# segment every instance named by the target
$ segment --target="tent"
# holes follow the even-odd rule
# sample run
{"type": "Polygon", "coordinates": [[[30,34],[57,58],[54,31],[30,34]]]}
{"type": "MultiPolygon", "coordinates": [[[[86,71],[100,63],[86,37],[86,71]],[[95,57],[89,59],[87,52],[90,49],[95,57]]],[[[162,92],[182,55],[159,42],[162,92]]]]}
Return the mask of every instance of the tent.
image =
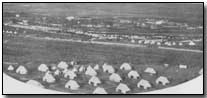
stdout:
{"type": "Polygon", "coordinates": [[[95,76],[94,76],[90,78],[88,82],[90,85],[97,86],[99,84],[101,84],[101,82],[99,78],[95,76]]]}
{"type": "Polygon", "coordinates": [[[187,69],[187,65],[180,64],[179,67],[181,69],[187,69]]]}
{"type": "Polygon", "coordinates": [[[136,79],[140,77],[140,76],[137,71],[132,70],[132,72],[131,70],[128,74],[128,77],[131,78],[136,79]]]}
{"type": "Polygon", "coordinates": [[[151,75],[156,74],[156,72],[153,68],[149,67],[147,67],[144,72],[151,74],[151,75]]]}
{"type": "Polygon", "coordinates": [[[97,75],[97,72],[90,66],[88,66],[85,73],[86,75],[95,76],[97,75]]]}
{"type": "Polygon", "coordinates": [[[14,67],[12,65],[8,65],[10,66],[7,68],[7,70],[12,71],[14,70],[14,67]]]}
{"type": "Polygon", "coordinates": [[[151,87],[151,83],[150,85],[149,81],[142,79],[137,83],[137,87],[139,88],[144,87],[142,88],[147,89],[151,87]]]}
{"type": "Polygon", "coordinates": [[[27,74],[28,72],[26,68],[24,66],[20,65],[16,70],[16,73],[23,74],[27,74]]]}
{"type": "Polygon", "coordinates": [[[170,65],[168,64],[164,64],[165,67],[168,67],[170,65]]]}
{"type": "Polygon", "coordinates": [[[84,68],[86,67],[83,66],[79,67],[78,71],[81,72],[82,72],[86,69],[84,68]]]}
{"type": "Polygon", "coordinates": [[[44,80],[42,81],[46,81],[48,83],[54,83],[56,79],[54,78],[52,74],[48,71],[49,72],[46,72],[42,79],[44,80]]]}
{"type": "Polygon", "coordinates": [[[115,73],[113,73],[109,76],[109,80],[116,82],[121,82],[122,79],[119,74],[115,73]]]}
{"type": "Polygon", "coordinates": [[[60,73],[60,70],[56,69],[58,70],[55,70],[54,75],[60,75],[61,71],[60,73]]]}
{"type": "Polygon", "coordinates": [[[132,68],[130,64],[128,63],[123,63],[120,67],[121,70],[131,70],[132,68]]]}
{"type": "Polygon", "coordinates": [[[49,69],[46,64],[42,64],[38,67],[38,71],[45,72],[48,70],[49,70],[49,69]]]}
{"type": "Polygon", "coordinates": [[[77,78],[77,76],[74,71],[70,70],[67,70],[65,74],[64,75],[65,78],[69,77],[69,79],[74,79],[76,76],[77,78]]]}
{"type": "Polygon", "coordinates": [[[105,89],[101,87],[97,87],[93,92],[93,94],[108,94],[105,89]]]}
{"type": "Polygon", "coordinates": [[[62,61],[57,65],[58,68],[63,69],[67,69],[68,68],[68,64],[66,62],[62,61]]]}
{"type": "Polygon", "coordinates": [[[129,90],[130,92],[130,89],[126,84],[122,83],[120,83],[116,88],[116,92],[122,91],[120,92],[124,94],[126,94],[129,90]]]}
{"type": "Polygon", "coordinates": [[[94,70],[99,70],[99,65],[97,64],[94,66],[94,70]]]}
{"type": "Polygon", "coordinates": [[[189,45],[192,46],[196,45],[192,40],[191,42],[190,40],[189,45]]]}
{"type": "Polygon", "coordinates": [[[65,84],[65,88],[70,88],[72,90],[76,90],[81,86],[74,80],[70,80],[65,84]]]}
{"type": "Polygon", "coordinates": [[[168,77],[161,76],[156,79],[156,84],[162,83],[160,84],[164,85],[169,84],[171,82],[166,78],[168,77]]]}
{"type": "Polygon", "coordinates": [[[43,88],[45,87],[39,82],[35,80],[29,80],[25,83],[27,84],[32,85],[43,88]]]}
{"type": "Polygon", "coordinates": [[[114,70],[113,66],[105,64],[101,67],[103,68],[103,72],[112,73],[116,72],[115,71],[115,68],[114,70]]]}

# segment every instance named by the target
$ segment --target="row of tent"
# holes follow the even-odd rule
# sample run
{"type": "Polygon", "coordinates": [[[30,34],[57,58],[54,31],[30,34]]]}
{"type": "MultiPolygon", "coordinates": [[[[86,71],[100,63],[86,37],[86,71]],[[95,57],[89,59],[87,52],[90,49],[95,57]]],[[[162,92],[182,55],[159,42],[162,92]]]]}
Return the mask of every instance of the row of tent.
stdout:
{"type": "MultiPolygon", "coordinates": [[[[102,82],[97,75],[98,73],[95,71],[100,70],[100,66],[98,65],[93,66],[95,67],[91,67],[90,65],[85,68],[85,66],[81,66],[77,67],[74,65],[72,69],[68,69],[69,65],[66,62],[62,61],[56,66],[53,66],[52,68],[53,72],[49,70],[49,68],[46,64],[42,64],[38,66],[37,70],[44,73],[44,76],[42,77],[42,81],[49,83],[54,83],[56,80],[54,76],[58,76],[62,73],[64,77],[70,80],[65,84],[65,88],[69,88],[72,90],[78,90],[80,86],[80,85],[73,79],[78,78],[76,73],[79,72],[83,73],[84,72],[86,76],[87,75],[91,77],[88,81],[88,84],[93,86],[97,87],[94,91],[93,93],[100,94],[104,93],[105,94],[107,93],[104,88],[98,86],[102,83],[102,82]]],[[[119,74],[115,72],[115,70],[112,65],[105,64],[102,66],[103,72],[108,73],[110,74],[109,79],[109,80],[120,84],[116,87],[116,92],[120,92],[119,91],[124,94],[131,90],[130,89],[126,84],[122,83],[122,79],[120,75],[119,74]]],[[[136,79],[140,78],[140,77],[139,73],[135,70],[132,70],[132,66],[128,63],[124,63],[120,66],[120,70],[124,70],[129,71],[127,75],[128,78],[136,79]]],[[[148,80],[142,79],[137,83],[137,87],[147,89],[152,87],[152,86],[148,80]]],[[[163,76],[159,76],[156,80],[156,84],[161,84],[165,86],[166,85],[170,83],[170,82],[167,77],[163,76]]],[[[23,74],[27,74],[28,72],[26,68],[24,66],[20,65],[16,70],[16,73],[23,74]]],[[[153,75],[157,73],[153,68],[149,67],[147,68],[146,68],[144,72],[153,75]]],[[[11,64],[8,68],[9,72],[10,71],[14,70],[14,68],[11,64]]],[[[186,69],[187,67],[187,65],[181,65],[178,67],[186,69]]],[[[39,83],[34,83],[34,85],[39,85],[37,86],[44,87],[39,83]]],[[[170,65],[168,64],[164,64],[165,67],[167,67],[170,65]]]]}

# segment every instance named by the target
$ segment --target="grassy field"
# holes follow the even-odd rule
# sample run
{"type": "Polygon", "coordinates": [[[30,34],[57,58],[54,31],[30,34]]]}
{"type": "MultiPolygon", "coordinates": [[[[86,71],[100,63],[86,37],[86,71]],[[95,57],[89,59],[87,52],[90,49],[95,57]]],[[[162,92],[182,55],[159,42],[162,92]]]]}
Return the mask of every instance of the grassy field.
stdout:
{"type": "MultiPolygon", "coordinates": [[[[113,46],[98,45],[92,44],[88,44],[69,42],[63,42],[42,40],[38,40],[16,37],[11,39],[7,44],[3,44],[3,62],[16,62],[19,64],[24,65],[30,70],[28,75],[19,75],[8,71],[5,69],[9,66],[5,64],[3,66],[4,72],[13,77],[21,81],[26,81],[30,79],[33,79],[41,81],[42,74],[37,72],[37,68],[42,62],[49,65],[53,64],[57,64],[61,61],[65,61],[70,62],[73,58],[77,60],[79,64],[83,65],[94,64],[102,64],[106,62],[113,65],[117,70],[123,62],[127,62],[131,63],[134,69],[141,73],[141,77],[148,80],[152,83],[153,87],[148,90],[139,89],[135,86],[140,79],[136,80],[131,80],[123,77],[127,76],[127,72],[125,72],[118,70],[116,71],[124,78],[123,82],[127,84],[133,90],[129,93],[134,93],[146,91],[159,89],[179,84],[192,79],[198,76],[198,71],[202,68],[203,64],[203,53],[184,52],[165,50],[161,50],[154,48],[136,48],[113,46]],[[167,76],[172,82],[167,86],[155,85],[155,79],[161,75],[167,76]],[[144,69],[149,66],[152,67],[159,73],[154,76],[151,76],[145,73],[144,74],[144,69]],[[188,65],[188,69],[182,70],[178,68],[178,64],[184,64],[188,65]],[[162,65],[165,63],[171,64],[167,68],[162,65]]],[[[64,85],[67,81],[67,79],[61,79],[57,82],[53,84],[49,84],[42,82],[48,89],[53,89],[66,92],[83,93],[91,93],[95,88],[87,84],[88,77],[80,74],[78,79],[76,80],[80,82],[81,86],[80,90],[76,91],[71,91],[67,89],[64,89],[64,85]]],[[[107,81],[108,74],[106,74],[101,71],[97,73],[103,82],[102,86],[106,88],[107,92],[116,93],[114,90],[117,84],[109,81],[107,81]]]]}

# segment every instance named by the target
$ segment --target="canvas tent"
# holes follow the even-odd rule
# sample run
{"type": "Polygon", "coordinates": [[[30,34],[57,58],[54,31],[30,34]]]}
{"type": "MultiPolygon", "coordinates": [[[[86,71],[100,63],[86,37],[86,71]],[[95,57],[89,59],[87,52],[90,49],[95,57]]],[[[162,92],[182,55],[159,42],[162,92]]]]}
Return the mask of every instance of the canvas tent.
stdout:
{"type": "Polygon", "coordinates": [[[73,78],[77,77],[76,73],[71,70],[67,70],[64,75],[65,78],[68,78],[69,76],[69,79],[75,79],[73,78]]]}
{"type": "Polygon", "coordinates": [[[16,73],[23,74],[27,74],[28,72],[26,68],[24,66],[20,65],[16,70],[16,73]]]}
{"type": "Polygon", "coordinates": [[[131,70],[132,68],[130,64],[128,63],[123,63],[120,67],[121,70],[131,70]]]}
{"type": "Polygon", "coordinates": [[[109,80],[112,81],[117,82],[121,82],[122,79],[119,74],[115,73],[113,73],[109,76],[109,80]]]}
{"type": "Polygon", "coordinates": [[[97,87],[93,92],[93,94],[108,94],[105,89],[101,87],[97,87]]]}
{"type": "Polygon", "coordinates": [[[170,82],[167,77],[161,76],[156,79],[156,84],[160,84],[161,83],[163,85],[169,84],[170,82]]]}
{"type": "Polygon", "coordinates": [[[91,85],[96,86],[99,84],[101,84],[101,82],[99,78],[95,76],[93,76],[89,79],[88,83],[91,85]]]}
{"type": "Polygon", "coordinates": [[[156,74],[156,72],[153,68],[149,67],[147,67],[144,72],[147,73],[152,74],[150,75],[156,74]]]}
{"type": "Polygon", "coordinates": [[[145,89],[151,88],[151,83],[150,85],[149,81],[142,79],[137,83],[137,87],[139,88],[143,87],[145,89]]]}
{"type": "Polygon", "coordinates": [[[65,88],[68,88],[72,90],[76,90],[79,89],[80,85],[74,80],[70,80],[65,84],[65,88]]]}
{"type": "Polygon", "coordinates": [[[115,71],[115,70],[111,65],[105,64],[101,67],[103,68],[103,72],[112,73],[116,72],[115,71]]]}
{"type": "Polygon", "coordinates": [[[49,70],[49,69],[46,64],[41,64],[40,66],[39,64],[38,71],[45,72],[49,70]]]}
{"type": "Polygon", "coordinates": [[[67,69],[68,68],[68,64],[66,62],[62,61],[57,65],[58,68],[63,69],[67,69]]]}
{"type": "Polygon", "coordinates": [[[86,75],[95,76],[97,75],[97,72],[90,66],[88,66],[85,73],[86,75]]]}
{"type": "Polygon", "coordinates": [[[131,70],[128,74],[128,77],[131,78],[135,79],[139,78],[140,75],[139,75],[137,71],[132,70],[132,72],[131,70]]]}
{"type": "Polygon", "coordinates": [[[14,70],[14,67],[12,65],[8,65],[10,66],[7,68],[7,70],[12,71],[14,70]]]}
{"type": "Polygon", "coordinates": [[[46,72],[42,79],[42,80],[47,82],[48,83],[54,83],[56,80],[50,72],[48,72],[50,71],[46,72]]]}
{"type": "Polygon", "coordinates": [[[130,92],[130,89],[126,84],[122,83],[120,83],[116,88],[116,92],[122,91],[120,92],[124,94],[126,94],[129,90],[130,92]]]}

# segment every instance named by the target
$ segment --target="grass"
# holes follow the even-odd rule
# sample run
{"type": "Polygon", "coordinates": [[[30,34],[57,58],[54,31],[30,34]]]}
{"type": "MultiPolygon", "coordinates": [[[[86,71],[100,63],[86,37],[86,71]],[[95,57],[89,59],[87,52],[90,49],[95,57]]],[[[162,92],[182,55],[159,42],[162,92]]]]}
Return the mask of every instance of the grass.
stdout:
{"type": "MultiPolygon", "coordinates": [[[[202,68],[203,64],[203,54],[199,53],[174,51],[170,50],[161,50],[154,48],[134,48],[126,47],[110,46],[90,44],[86,44],[70,42],[64,42],[41,40],[37,40],[19,37],[15,37],[5,44],[3,44],[3,62],[17,62],[22,65],[26,66],[29,70],[29,75],[19,75],[8,71],[5,69],[9,66],[4,63],[3,68],[4,72],[13,77],[19,80],[24,82],[29,79],[36,79],[40,82],[42,74],[36,71],[38,66],[42,63],[49,65],[53,64],[57,64],[61,61],[65,61],[68,62],[74,59],[78,60],[78,63],[82,65],[95,64],[102,64],[106,62],[114,66],[117,72],[124,78],[123,83],[125,83],[130,87],[132,91],[128,93],[134,93],[160,89],[176,85],[192,79],[198,76],[198,71],[202,68]],[[119,70],[119,66],[124,62],[130,62],[135,70],[136,70],[141,74],[141,78],[137,80],[132,80],[126,77],[128,72],[119,70]],[[149,80],[153,87],[148,90],[144,90],[136,87],[137,82],[142,78],[148,80],[149,80]],[[167,76],[171,82],[168,86],[155,85],[155,79],[161,75],[167,76]],[[144,73],[144,69],[148,67],[153,67],[158,73],[153,76],[144,73]],[[188,65],[188,69],[182,70],[178,68],[178,64],[184,64],[188,65]],[[166,68],[163,64],[167,62],[170,66],[166,68]]],[[[81,85],[80,90],[76,91],[72,91],[67,89],[64,89],[64,85],[67,81],[67,79],[60,80],[53,84],[49,84],[42,82],[48,89],[54,89],[60,91],[78,93],[91,93],[96,88],[87,84],[88,77],[81,74],[77,80],[81,85]]],[[[106,87],[107,92],[111,93],[116,94],[115,89],[118,84],[107,80],[108,75],[99,70],[98,75],[103,82],[100,86],[106,87]]]]}

